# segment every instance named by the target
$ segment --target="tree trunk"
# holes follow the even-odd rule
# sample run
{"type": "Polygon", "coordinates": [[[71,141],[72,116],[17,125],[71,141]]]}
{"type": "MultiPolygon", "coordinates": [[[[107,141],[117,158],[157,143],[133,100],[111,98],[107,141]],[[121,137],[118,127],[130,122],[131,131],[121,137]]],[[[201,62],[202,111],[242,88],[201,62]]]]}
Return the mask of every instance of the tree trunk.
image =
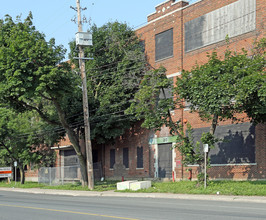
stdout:
{"type": "MultiPolygon", "coordinates": [[[[210,134],[214,135],[214,133],[215,133],[218,122],[218,115],[214,114],[212,122],[210,129],[210,134]]],[[[199,171],[200,173],[204,173],[205,166],[204,161],[200,164],[199,165],[199,171]]],[[[206,156],[207,164],[208,166],[208,161],[210,148],[209,148],[207,153],[206,151],[206,156]]]]}
{"type": "Polygon", "coordinates": [[[211,126],[210,131],[211,134],[214,135],[217,125],[218,121],[218,115],[214,114],[211,126]]]}
{"type": "Polygon", "coordinates": [[[79,158],[80,168],[82,179],[82,186],[88,186],[88,176],[86,162],[86,157],[82,154],[78,136],[76,135],[74,131],[69,125],[66,120],[65,115],[59,104],[56,99],[53,99],[54,104],[57,110],[60,121],[62,125],[66,131],[70,140],[76,153],[78,158],[79,158]]]}
{"type": "Polygon", "coordinates": [[[24,168],[22,164],[18,164],[18,165],[20,172],[20,183],[23,184],[25,183],[25,173],[24,168]]]}

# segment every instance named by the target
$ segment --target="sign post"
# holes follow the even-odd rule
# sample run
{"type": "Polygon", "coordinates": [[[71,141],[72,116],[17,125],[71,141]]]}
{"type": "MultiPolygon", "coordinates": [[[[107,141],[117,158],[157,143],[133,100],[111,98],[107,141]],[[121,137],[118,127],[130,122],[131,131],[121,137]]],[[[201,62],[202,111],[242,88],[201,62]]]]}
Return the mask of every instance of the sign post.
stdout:
{"type": "Polygon", "coordinates": [[[17,174],[17,161],[14,161],[15,173],[15,184],[16,186],[17,174]]]}
{"type": "Polygon", "coordinates": [[[204,187],[206,190],[207,182],[207,167],[206,169],[207,165],[207,158],[206,157],[208,150],[209,147],[208,144],[203,144],[204,158],[204,187]]]}

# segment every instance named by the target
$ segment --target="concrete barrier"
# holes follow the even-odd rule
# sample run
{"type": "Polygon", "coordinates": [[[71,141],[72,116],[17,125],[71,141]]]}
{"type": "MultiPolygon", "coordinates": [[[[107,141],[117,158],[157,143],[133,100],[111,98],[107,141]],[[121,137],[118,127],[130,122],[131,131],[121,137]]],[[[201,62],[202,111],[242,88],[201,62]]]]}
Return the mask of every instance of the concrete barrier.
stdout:
{"type": "Polygon", "coordinates": [[[123,190],[130,189],[130,185],[135,182],[137,182],[137,180],[129,180],[131,181],[118,182],[117,185],[117,190],[123,190]]]}
{"type": "Polygon", "coordinates": [[[134,182],[130,184],[130,189],[135,191],[141,189],[146,189],[151,187],[151,181],[140,181],[138,182],[134,182]]]}

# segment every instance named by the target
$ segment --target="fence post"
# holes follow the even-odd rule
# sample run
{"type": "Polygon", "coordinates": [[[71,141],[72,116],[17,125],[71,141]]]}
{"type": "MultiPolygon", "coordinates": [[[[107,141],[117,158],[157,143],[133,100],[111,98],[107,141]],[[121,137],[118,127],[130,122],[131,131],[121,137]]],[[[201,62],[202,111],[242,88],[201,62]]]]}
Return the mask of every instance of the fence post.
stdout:
{"type": "Polygon", "coordinates": [[[49,185],[51,185],[51,167],[49,167],[49,185]]]}

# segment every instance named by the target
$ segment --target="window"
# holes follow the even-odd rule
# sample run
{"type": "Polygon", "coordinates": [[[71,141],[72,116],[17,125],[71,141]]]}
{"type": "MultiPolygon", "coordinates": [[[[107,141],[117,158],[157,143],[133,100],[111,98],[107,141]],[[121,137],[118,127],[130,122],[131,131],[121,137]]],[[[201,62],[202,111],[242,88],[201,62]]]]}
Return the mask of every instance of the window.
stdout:
{"type": "MultiPolygon", "coordinates": [[[[171,85],[168,88],[160,89],[160,92],[159,97],[157,101],[157,105],[159,108],[159,102],[162,101],[164,102],[164,100],[169,100],[170,102],[170,100],[174,101],[173,90],[173,77],[169,78],[168,79],[171,85]]],[[[173,111],[175,109],[174,102],[171,102],[172,105],[170,109],[168,110],[173,111]]]]}
{"type": "Polygon", "coordinates": [[[156,61],[167,58],[173,56],[173,29],[169,29],[169,30],[162,32],[156,35],[155,36],[155,59],[156,61]]]}
{"type": "Polygon", "coordinates": [[[124,168],[129,168],[129,149],[127,148],[123,148],[123,165],[126,167],[124,168]]]}
{"type": "Polygon", "coordinates": [[[113,169],[114,168],[115,160],[115,149],[110,149],[110,169],[113,169]]]}
{"type": "Polygon", "coordinates": [[[141,46],[141,51],[144,52],[145,52],[145,41],[143,40],[139,42],[140,48],[141,46]]]}
{"type": "Polygon", "coordinates": [[[64,152],[64,166],[74,166],[78,165],[79,161],[78,162],[78,157],[74,149],[70,150],[66,150],[62,152],[64,152]]]}
{"type": "Polygon", "coordinates": [[[143,147],[141,146],[139,147],[137,147],[137,168],[143,168],[143,147]]]}
{"type": "Polygon", "coordinates": [[[94,149],[96,150],[92,150],[93,165],[93,166],[94,169],[98,169],[99,168],[98,164],[99,166],[98,159],[98,150],[94,149]]]}
{"type": "Polygon", "coordinates": [[[98,161],[98,150],[92,150],[92,153],[93,163],[97,163],[98,161]]]}

